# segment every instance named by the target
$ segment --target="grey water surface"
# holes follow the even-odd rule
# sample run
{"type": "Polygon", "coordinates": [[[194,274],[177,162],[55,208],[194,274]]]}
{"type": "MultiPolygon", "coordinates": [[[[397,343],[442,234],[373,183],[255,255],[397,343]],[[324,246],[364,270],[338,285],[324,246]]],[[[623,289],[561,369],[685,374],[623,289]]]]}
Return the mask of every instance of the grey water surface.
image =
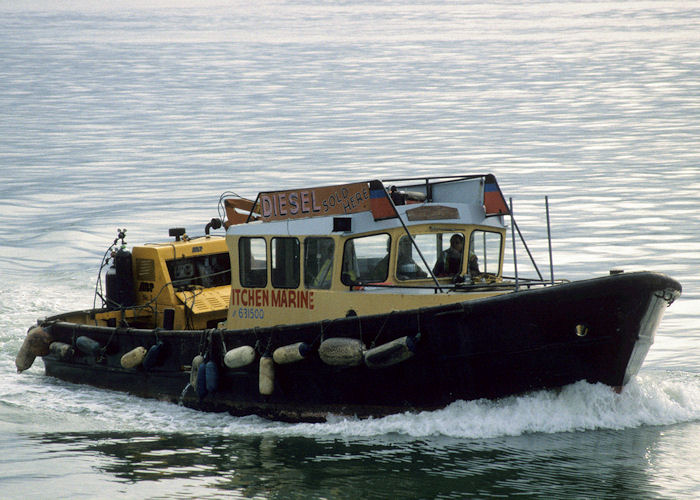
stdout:
{"type": "MultiPolygon", "coordinates": [[[[148,3],[124,0],[111,7],[88,1],[0,1],[0,448],[0,498],[492,498],[696,498],[700,496],[700,207],[700,2],[651,1],[376,2],[163,0],[148,3]],[[190,234],[202,234],[224,190],[251,197],[259,191],[388,177],[489,172],[495,173],[541,269],[549,273],[543,196],[550,197],[555,278],[579,279],[607,274],[610,268],[660,270],[683,283],[683,296],[668,309],[642,371],[621,394],[587,383],[495,401],[457,402],[442,410],[365,420],[332,416],[322,424],[289,424],[201,412],[43,377],[42,361],[18,376],[13,360],[29,326],[38,318],[66,310],[91,307],[100,259],[120,228],[126,227],[129,244],[163,240],[169,227],[186,226],[190,234]]],[[[517,259],[527,273],[523,248],[517,259]]]]}

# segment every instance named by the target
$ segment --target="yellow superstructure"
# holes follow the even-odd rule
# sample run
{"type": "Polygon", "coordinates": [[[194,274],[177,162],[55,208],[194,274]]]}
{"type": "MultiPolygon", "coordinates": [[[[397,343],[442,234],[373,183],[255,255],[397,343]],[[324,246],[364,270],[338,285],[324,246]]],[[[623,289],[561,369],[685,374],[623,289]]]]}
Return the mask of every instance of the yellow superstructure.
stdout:
{"type": "MultiPolygon", "coordinates": [[[[232,266],[231,305],[228,312],[226,329],[238,329],[320,321],[349,316],[360,316],[427,307],[502,294],[506,290],[456,291],[452,288],[454,276],[436,278],[443,290],[438,289],[430,274],[406,276],[401,274],[400,258],[402,245],[406,245],[407,234],[399,228],[358,235],[266,235],[254,236],[229,234],[227,238],[232,266]],[[354,279],[348,272],[351,245],[356,251],[358,238],[374,239],[376,244],[388,242],[386,248],[386,277],[373,282],[354,279]],[[326,241],[333,252],[323,256],[328,259],[318,265],[314,264],[321,260],[309,255],[310,250],[317,254],[317,241],[326,241]],[[281,259],[275,241],[290,241],[294,251],[276,266],[276,261],[281,259]],[[274,274],[281,266],[287,274],[275,282],[274,274]],[[319,273],[325,273],[325,281],[315,279],[319,273]],[[257,253],[251,249],[251,243],[257,243],[257,253]],[[257,274],[255,279],[250,280],[248,274],[257,274]],[[298,271],[289,273],[295,267],[298,271]]],[[[442,235],[464,234],[467,240],[471,240],[471,235],[486,230],[498,238],[497,261],[492,264],[495,272],[481,275],[478,279],[491,282],[500,281],[505,240],[505,231],[471,225],[451,225],[441,227],[428,224],[411,228],[411,236],[417,241],[442,235]]],[[[372,265],[376,268],[381,264],[371,257],[365,257],[365,262],[360,262],[359,267],[372,265]]],[[[435,264],[437,251],[429,252],[425,256],[429,268],[435,264]]],[[[457,275],[469,275],[468,261],[465,257],[457,275]]],[[[414,264],[424,271],[426,266],[421,260],[414,264]]],[[[358,261],[363,257],[356,255],[358,261]]]]}
{"type": "Polygon", "coordinates": [[[201,330],[221,327],[233,330],[322,321],[351,316],[363,316],[460,302],[506,293],[513,288],[501,282],[506,230],[503,221],[505,203],[492,176],[468,176],[408,186],[410,191],[388,190],[378,181],[288,191],[260,193],[255,202],[238,198],[225,200],[227,236],[188,237],[180,227],[170,230],[176,241],[134,247],[120,273],[118,264],[128,252],[116,251],[112,253],[118,291],[110,297],[109,276],[104,308],[83,321],[99,325],[182,330],[201,330]]]}
{"type": "Polygon", "coordinates": [[[133,284],[135,293],[135,305],[95,314],[95,321],[100,325],[112,325],[125,321],[129,326],[149,328],[165,328],[178,330],[214,328],[225,319],[231,290],[229,255],[224,237],[219,236],[207,236],[190,239],[186,237],[179,241],[133,247],[132,254],[133,284]]]}

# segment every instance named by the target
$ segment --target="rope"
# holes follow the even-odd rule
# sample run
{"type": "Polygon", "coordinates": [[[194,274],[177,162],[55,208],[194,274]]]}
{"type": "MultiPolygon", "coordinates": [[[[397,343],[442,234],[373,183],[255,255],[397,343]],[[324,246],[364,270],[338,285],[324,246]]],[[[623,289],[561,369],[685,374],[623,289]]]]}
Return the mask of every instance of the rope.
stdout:
{"type": "Polygon", "coordinates": [[[388,314],[387,314],[377,334],[373,340],[370,346],[370,349],[375,347],[377,341],[381,334],[382,334],[385,327],[391,315],[393,315],[395,311],[392,311],[388,314]]]}
{"type": "Polygon", "coordinates": [[[417,332],[414,336],[414,342],[419,342],[422,336],[421,331],[421,309],[419,309],[416,314],[417,318],[417,332]]]}
{"type": "Polygon", "coordinates": [[[101,360],[104,356],[108,347],[113,339],[113,338],[116,333],[117,328],[115,327],[112,331],[112,332],[107,342],[104,347],[100,349],[100,358],[101,360]]]}
{"type": "Polygon", "coordinates": [[[359,338],[363,345],[364,345],[362,330],[362,325],[361,320],[359,316],[357,316],[358,326],[359,334],[359,338]]]}
{"type": "Polygon", "coordinates": [[[254,348],[256,352],[259,356],[260,356],[264,355],[260,348],[261,342],[261,341],[258,334],[258,327],[256,326],[257,327],[253,327],[253,331],[256,340],[254,348]]]}
{"type": "Polygon", "coordinates": [[[211,330],[204,330],[207,336],[207,349],[204,357],[207,359],[211,353],[212,339],[211,330]]]}
{"type": "Polygon", "coordinates": [[[272,342],[273,337],[274,333],[272,332],[276,331],[273,329],[268,338],[267,345],[265,349],[265,353],[263,354],[269,355],[270,353],[272,342]]]}
{"type": "Polygon", "coordinates": [[[198,346],[198,349],[200,356],[203,352],[203,350],[205,342],[204,335],[205,337],[206,331],[205,330],[201,330],[198,346]]]}
{"type": "Polygon", "coordinates": [[[224,356],[228,350],[225,342],[223,332],[220,330],[214,330],[219,333],[221,341],[222,347],[222,356],[224,356]]]}

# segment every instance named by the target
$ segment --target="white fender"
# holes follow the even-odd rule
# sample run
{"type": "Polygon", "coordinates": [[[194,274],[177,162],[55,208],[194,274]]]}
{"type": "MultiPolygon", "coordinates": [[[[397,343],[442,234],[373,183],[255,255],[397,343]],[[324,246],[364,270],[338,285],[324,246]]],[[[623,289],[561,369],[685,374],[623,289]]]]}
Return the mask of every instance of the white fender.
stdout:
{"type": "Polygon", "coordinates": [[[259,371],[259,392],[263,395],[269,395],[273,393],[274,387],[274,362],[272,358],[268,356],[264,356],[260,358],[259,371]]]}
{"type": "Polygon", "coordinates": [[[310,350],[310,346],[303,342],[299,342],[288,345],[277,348],[273,353],[273,360],[278,364],[286,364],[300,361],[306,358],[310,350]]]}
{"type": "Polygon", "coordinates": [[[204,356],[198,355],[193,358],[191,366],[190,377],[190,386],[196,390],[197,386],[197,382],[199,367],[204,361],[204,356]]]}
{"type": "Polygon", "coordinates": [[[337,337],[324,340],[319,347],[319,355],[322,361],[329,365],[338,366],[355,366],[361,364],[363,360],[363,355],[366,348],[362,342],[358,339],[337,337]]]}
{"type": "Polygon", "coordinates": [[[253,363],[256,357],[256,353],[254,348],[248,345],[244,345],[230,350],[224,355],[224,363],[228,368],[233,369],[243,367],[253,363]]]}
{"type": "Polygon", "coordinates": [[[123,368],[127,369],[131,369],[136,367],[140,365],[143,361],[148,351],[143,346],[139,346],[124,354],[121,358],[120,363],[123,368]]]}

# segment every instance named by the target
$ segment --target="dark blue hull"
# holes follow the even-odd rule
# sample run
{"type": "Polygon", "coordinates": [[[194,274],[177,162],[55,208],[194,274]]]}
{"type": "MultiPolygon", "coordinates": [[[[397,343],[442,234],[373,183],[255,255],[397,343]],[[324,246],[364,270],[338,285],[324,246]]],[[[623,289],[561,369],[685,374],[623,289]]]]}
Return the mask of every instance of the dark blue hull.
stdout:
{"type": "Polygon", "coordinates": [[[502,397],[539,389],[560,387],[581,380],[620,388],[636,374],[654,339],[655,331],[665,308],[681,294],[681,284],[666,276],[648,272],[617,275],[509,293],[497,297],[467,301],[451,305],[387,314],[252,330],[162,331],[101,327],[62,322],[58,316],[41,323],[54,340],[74,345],[78,336],[88,336],[104,347],[102,356],[85,355],[75,348],[73,356],[60,360],[55,354],[43,357],[47,375],[70,381],[132,393],[140,396],[176,401],[204,411],[227,411],[235,415],[254,414],[282,420],[321,420],[329,413],[374,417],[409,410],[437,409],[457,400],[502,397]],[[415,341],[415,354],[408,359],[384,368],[370,368],[363,363],[356,366],[331,366],[321,360],[317,349],[323,340],[334,337],[359,338],[368,349],[406,336],[415,341]],[[274,385],[271,395],[259,394],[259,362],[231,370],[222,364],[225,351],[244,345],[254,346],[259,355],[269,354],[278,347],[302,341],[311,346],[310,356],[296,363],[274,365],[274,385]],[[201,397],[189,385],[191,360],[201,353],[214,363],[218,378],[215,390],[201,397]],[[162,340],[164,350],[151,368],[123,369],[120,364],[121,355],[138,346],[149,347],[162,340]]]}

